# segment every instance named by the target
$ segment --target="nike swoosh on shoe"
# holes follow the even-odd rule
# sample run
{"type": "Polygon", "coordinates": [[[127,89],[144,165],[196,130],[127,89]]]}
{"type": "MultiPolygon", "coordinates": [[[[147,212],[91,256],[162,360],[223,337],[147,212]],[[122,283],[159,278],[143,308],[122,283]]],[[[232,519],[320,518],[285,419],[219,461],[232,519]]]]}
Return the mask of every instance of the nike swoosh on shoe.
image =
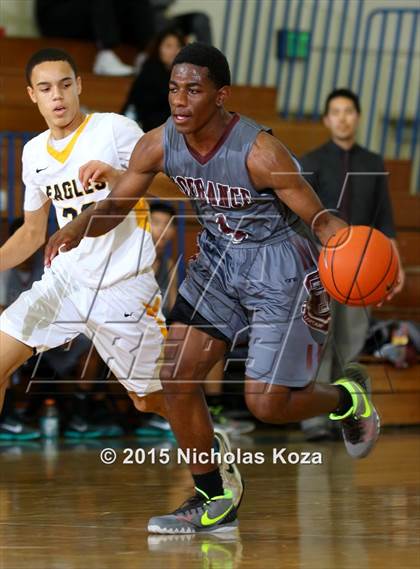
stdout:
{"type": "Polygon", "coordinates": [[[207,511],[202,515],[200,520],[201,524],[205,526],[212,525],[216,523],[222,519],[230,512],[233,507],[232,503],[227,510],[218,516],[214,518],[210,518],[207,511]]]}

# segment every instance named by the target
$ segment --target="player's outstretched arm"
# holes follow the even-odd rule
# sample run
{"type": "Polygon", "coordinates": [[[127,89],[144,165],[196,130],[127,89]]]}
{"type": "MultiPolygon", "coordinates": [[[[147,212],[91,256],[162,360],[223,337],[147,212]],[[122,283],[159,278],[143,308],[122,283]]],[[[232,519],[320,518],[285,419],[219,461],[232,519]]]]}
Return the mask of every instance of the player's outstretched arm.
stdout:
{"type": "Polygon", "coordinates": [[[96,237],[106,233],[121,223],[131,209],[135,206],[137,202],[146,192],[154,177],[158,172],[163,170],[163,126],[149,132],[140,139],[135,148],[131,157],[128,169],[118,180],[114,188],[106,198],[88,208],[50,238],[45,250],[45,265],[50,266],[52,259],[61,251],[68,251],[78,246],[83,237],[96,237]]]}
{"type": "Polygon", "coordinates": [[[257,189],[272,188],[276,191],[277,196],[309,226],[324,245],[329,237],[339,229],[347,225],[346,223],[326,210],[316,194],[311,187],[300,174],[298,168],[287,149],[276,138],[262,131],[258,136],[248,157],[247,166],[254,185],[257,189]]]}
{"type": "Polygon", "coordinates": [[[51,202],[49,199],[41,208],[33,211],[25,211],[24,216],[24,223],[4,244],[0,249],[0,271],[4,271],[15,267],[30,257],[45,243],[48,223],[48,218],[51,202]]]}

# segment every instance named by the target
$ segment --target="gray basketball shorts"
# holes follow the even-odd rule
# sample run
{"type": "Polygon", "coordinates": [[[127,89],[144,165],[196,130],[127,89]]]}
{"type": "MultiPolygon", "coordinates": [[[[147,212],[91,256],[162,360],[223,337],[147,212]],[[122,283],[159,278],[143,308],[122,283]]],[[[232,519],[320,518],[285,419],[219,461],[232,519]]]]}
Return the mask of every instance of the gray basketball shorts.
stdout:
{"type": "Polygon", "coordinates": [[[207,321],[231,343],[232,348],[248,342],[248,356],[246,362],[246,376],[252,379],[297,388],[306,386],[315,376],[323,343],[328,329],[329,317],[329,299],[320,282],[317,269],[318,250],[307,238],[297,234],[274,243],[246,247],[219,241],[202,235],[200,239],[200,254],[190,261],[187,276],[180,288],[180,295],[195,309],[190,319],[193,326],[195,313],[207,321]]]}

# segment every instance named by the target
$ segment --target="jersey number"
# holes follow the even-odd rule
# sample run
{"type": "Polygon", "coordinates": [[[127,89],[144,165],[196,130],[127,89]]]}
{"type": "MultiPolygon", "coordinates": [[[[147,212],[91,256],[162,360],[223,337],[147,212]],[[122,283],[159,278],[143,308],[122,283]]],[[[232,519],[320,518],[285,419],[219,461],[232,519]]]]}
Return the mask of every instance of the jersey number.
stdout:
{"type": "Polygon", "coordinates": [[[79,212],[74,208],[64,208],[63,211],[63,216],[67,218],[70,217],[71,219],[72,220],[77,217],[79,213],[80,213],[89,207],[96,202],[90,202],[83,205],[82,206],[80,212],[79,212]]]}

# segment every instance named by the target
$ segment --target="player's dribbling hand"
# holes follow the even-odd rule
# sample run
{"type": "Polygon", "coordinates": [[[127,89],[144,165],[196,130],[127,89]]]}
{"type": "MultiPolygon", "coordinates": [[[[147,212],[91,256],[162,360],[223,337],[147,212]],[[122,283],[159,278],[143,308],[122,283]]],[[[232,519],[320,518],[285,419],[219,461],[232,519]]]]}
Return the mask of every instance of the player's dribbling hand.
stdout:
{"type": "Polygon", "coordinates": [[[66,252],[78,246],[82,237],[78,231],[71,227],[72,224],[70,223],[52,235],[49,240],[45,248],[44,257],[44,264],[46,267],[50,267],[52,260],[61,252],[66,252]]]}
{"type": "Polygon", "coordinates": [[[386,298],[386,299],[377,305],[377,307],[381,307],[385,301],[390,301],[395,295],[400,293],[404,286],[405,280],[405,273],[404,269],[400,266],[396,284],[392,289],[390,293],[386,298]]]}
{"type": "Polygon", "coordinates": [[[114,168],[110,165],[104,162],[97,160],[91,160],[79,168],[79,179],[85,189],[90,185],[88,184],[97,181],[106,181],[112,188],[118,177],[119,171],[114,168]]]}
{"type": "Polygon", "coordinates": [[[405,273],[404,269],[400,266],[398,275],[397,282],[391,293],[391,297],[399,293],[400,293],[404,286],[405,280],[405,273]]]}

